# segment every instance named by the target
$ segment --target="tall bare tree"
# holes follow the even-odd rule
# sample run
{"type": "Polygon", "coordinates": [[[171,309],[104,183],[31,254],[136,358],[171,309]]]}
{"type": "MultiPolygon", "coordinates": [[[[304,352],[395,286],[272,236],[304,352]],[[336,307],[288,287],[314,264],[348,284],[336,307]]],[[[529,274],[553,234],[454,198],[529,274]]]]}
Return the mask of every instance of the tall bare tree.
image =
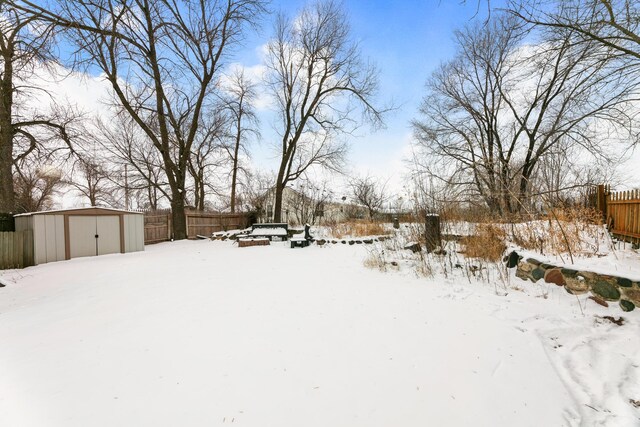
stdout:
{"type": "Polygon", "coordinates": [[[254,106],[258,94],[256,84],[250,81],[242,70],[237,70],[229,77],[229,82],[225,89],[227,93],[223,98],[224,109],[228,115],[230,128],[228,136],[223,146],[231,165],[230,212],[235,213],[237,202],[237,190],[239,175],[242,171],[241,162],[241,155],[249,156],[248,146],[251,139],[259,137],[258,120],[254,106]]]}
{"type": "Polygon", "coordinates": [[[575,33],[568,31],[534,45],[523,45],[524,32],[516,18],[500,15],[483,24],[474,24],[456,33],[458,55],[434,73],[428,83],[428,93],[421,107],[421,119],[414,122],[417,139],[426,154],[449,163],[455,177],[449,181],[465,184],[479,194],[494,213],[518,212],[527,203],[531,182],[539,162],[562,142],[582,146],[595,154],[606,155],[601,138],[614,139],[616,127],[633,121],[633,110],[629,104],[634,82],[623,73],[618,73],[610,61],[609,51],[592,43],[575,43],[575,33]],[[596,131],[596,123],[601,130],[608,129],[608,134],[596,131]]]}
{"type": "Polygon", "coordinates": [[[81,157],[76,163],[71,174],[71,179],[68,180],[68,184],[75,189],[82,198],[88,200],[91,206],[101,206],[115,207],[116,202],[115,191],[109,171],[101,161],[96,158],[81,157]]]}
{"type": "Polygon", "coordinates": [[[173,235],[175,239],[186,239],[185,210],[189,164],[204,115],[208,114],[213,98],[213,92],[225,57],[242,36],[246,24],[253,24],[264,10],[264,2],[259,0],[123,0],[115,2],[110,0],[57,0],[55,9],[46,8],[34,1],[22,0],[16,2],[23,11],[37,14],[43,19],[65,28],[77,47],[76,55],[80,62],[92,67],[97,67],[111,85],[114,95],[114,105],[128,115],[146,136],[161,158],[169,190],[168,195],[172,210],[173,235]]]}
{"type": "Polygon", "coordinates": [[[635,0],[557,0],[542,2],[538,0],[534,1],[510,0],[508,4],[510,13],[529,23],[548,28],[564,30],[569,30],[575,33],[583,40],[596,43],[611,49],[624,56],[640,61],[640,3],[635,0]]]}
{"type": "Polygon", "coordinates": [[[44,156],[60,150],[64,146],[70,148],[74,133],[70,128],[78,115],[70,109],[53,106],[49,109],[39,108],[36,113],[26,105],[30,98],[47,96],[46,88],[34,86],[34,79],[39,71],[52,72],[50,65],[53,60],[51,53],[54,33],[54,26],[40,22],[37,15],[26,13],[14,7],[7,1],[0,1],[0,212],[13,212],[16,208],[14,193],[14,175],[16,165],[23,163],[31,155],[44,156]]]}
{"type": "Polygon", "coordinates": [[[283,190],[287,184],[299,178],[314,165],[337,171],[341,168],[346,146],[336,139],[342,134],[352,132],[361,121],[356,110],[362,112],[362,118],[381,125],[383,111],[372,103],[378,84],[376,69],[362,58],[357,44],[351,40],[350,28],[346,15],[338,3],[328,0],[314,3],[305,7],[294,20],[281,14],[277,17],[274,39],[268,44],[268,84],[275,99],[280,121],[277,128],[281,139],[277,147],[280,157],[275,189],[274,221],[281,221],[283,190]]]}

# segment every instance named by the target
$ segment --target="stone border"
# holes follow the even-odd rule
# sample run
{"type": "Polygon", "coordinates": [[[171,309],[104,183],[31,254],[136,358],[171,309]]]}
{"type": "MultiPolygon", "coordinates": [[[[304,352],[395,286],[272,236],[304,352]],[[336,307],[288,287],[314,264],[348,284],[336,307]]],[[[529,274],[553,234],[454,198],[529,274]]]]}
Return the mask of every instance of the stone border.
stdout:
{"type": "Polygon", "coordinates": [[[589,271],[558,266],[541,262],[531,257],[524,259],[514,251],[504,259],[508,267],[516,267],[516,276],[523,280],[529,280],[535,283],[542,279],[547,283],[551,283],[564,287],[567,292],[576,295],[591,293],[593,299],[601,305],[608,306],[607,301],[619,303],[621,309],[626,312],[634,310],[636,306],[640,306],[640,282],[617,276],[601,274],[589,271]]]}

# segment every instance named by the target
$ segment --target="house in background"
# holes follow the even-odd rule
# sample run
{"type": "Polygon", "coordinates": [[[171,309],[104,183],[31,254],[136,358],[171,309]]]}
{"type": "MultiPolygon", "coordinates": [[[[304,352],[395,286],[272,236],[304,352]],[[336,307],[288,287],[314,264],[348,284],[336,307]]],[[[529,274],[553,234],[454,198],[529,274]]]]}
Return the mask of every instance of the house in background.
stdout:
{"type": "MultiPolygon", "coordinates": [[[[361,219],[366,217],[366,209],[356,204],[332,200],[330,193],[321,191],[303,191],[285,187],[283,192],[282,221],[295,225],[305,224],[320,225],[345,221],[349,219],[361,219]]],[[[274,217],[275,195],[275,189],[271,188],[266,192],[262,202],[262,208],[258,213],[258,222],[272,222],[274,217]]]]}

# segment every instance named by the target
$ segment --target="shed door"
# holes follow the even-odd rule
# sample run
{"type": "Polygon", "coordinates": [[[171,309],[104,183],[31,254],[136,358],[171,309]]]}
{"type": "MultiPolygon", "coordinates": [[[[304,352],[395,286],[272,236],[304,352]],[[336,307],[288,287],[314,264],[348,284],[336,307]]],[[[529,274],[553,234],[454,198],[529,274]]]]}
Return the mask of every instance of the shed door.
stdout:
{"type": "Polygon", "coordinates": [[[118,216],[70,216],[69,219],[70,258],[89,256],[101,255],[120,252],[120,225],[118,216]]]}
{"type": "Polygon", "coordinates": [[[116,253],[120,253],[120,222],[118,216],[96,216],[97,224],[96,226],[98,238],[98,255],[102,255],[116,253]]]}

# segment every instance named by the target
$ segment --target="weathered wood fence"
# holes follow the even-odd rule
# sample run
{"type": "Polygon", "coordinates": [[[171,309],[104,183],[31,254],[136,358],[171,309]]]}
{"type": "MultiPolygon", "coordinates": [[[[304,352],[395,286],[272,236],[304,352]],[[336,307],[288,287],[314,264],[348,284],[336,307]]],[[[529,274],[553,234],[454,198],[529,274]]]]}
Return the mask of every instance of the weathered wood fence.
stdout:
{"type": "Polygon", "coordinates": [[[33,234],[31,230],[16,232],[0,232],[0,270],[5,269],[22,268],[34,265],[33,240],[33,234]]]}
{"type": "MultiPolygon", "coordinates": [[[[199,235],[205,236],[209,236],[213,233],[227,230],[244,228],[248,226],[249,215],[245,213],[236,213],[232,214],[224,213],[215,213],[188,211],[185,213],[187,228],[187,238],[194,239],[199,235]]],[[[144,212],[144,224],[145,244],[156,243],[171,240],[172,228],[170,211],[156,211],[152,212],[144,212]]]]}
{"type": "Polygon", "coordinates": [[[640,244],[640,190],[633,190],[616,192],[612,192],[610,186],[600,185],[592,190],[588,196],[589,204],[599,210],[603,215],[603,219],[611,233],[616,237],[631,243],[640,244]]]}

